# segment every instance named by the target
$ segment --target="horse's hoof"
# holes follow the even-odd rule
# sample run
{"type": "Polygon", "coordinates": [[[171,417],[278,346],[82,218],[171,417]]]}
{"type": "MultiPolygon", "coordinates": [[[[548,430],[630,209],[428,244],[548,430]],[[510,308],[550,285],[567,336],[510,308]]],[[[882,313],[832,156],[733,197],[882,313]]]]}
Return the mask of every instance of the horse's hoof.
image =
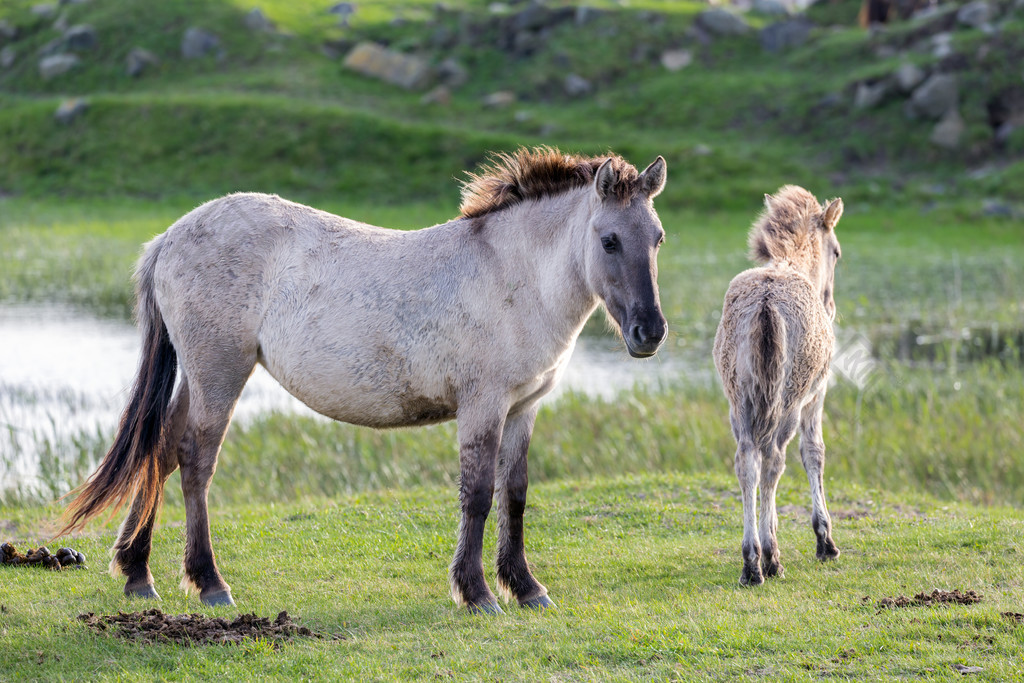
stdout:
{"type": "Polygon", "coordinates": [[[819,561],[826,562],[838,558],[841,553],[837,546],[830,540],[824,543],[820,543],[817,551],[816,556],[819,561]]]}
{"type": "Polygon", "coordinates": [[[496,601],[493,602],[480,604],[468,604],[467,607],[470,614],[500,615],[504,613],[496,601]]]}
{"type": "Polygon", "coordinates": [[[758,586],[764,584],[764,577],[760,571],[752,572],[744,569],[739,580],[740,586],[746,588],[758,586]]]}
{"type": "Polygon", "coordinates": [[[763,569],[763,576],[766,578],[784,578],[784,570],[782,565],[778,563],[767,564],[763,569]]]}
{"type": "Polygon", "coordinates": [[[549,599],[547,595],[543,595],[536,597],[520,603],[520,607],[527,608],[539,611],[543,611],[543,610],[556,607],[555,603],[549,599]]]}
{"type": "Polygon", "coordinates": [[[235,605],[229,590],[225,590],[205,595],[201,595],[201,601],[204,605],[212,607],[231,606],[235,605]]]}
{"type": "Polygon", "coordinates": [[[137,598],[157,600],[161,599],[155,588],[152,584],[147,584],[142,586],[132,588],[126,587],[124,590],[125,595],[130,598],[137,598]]]}

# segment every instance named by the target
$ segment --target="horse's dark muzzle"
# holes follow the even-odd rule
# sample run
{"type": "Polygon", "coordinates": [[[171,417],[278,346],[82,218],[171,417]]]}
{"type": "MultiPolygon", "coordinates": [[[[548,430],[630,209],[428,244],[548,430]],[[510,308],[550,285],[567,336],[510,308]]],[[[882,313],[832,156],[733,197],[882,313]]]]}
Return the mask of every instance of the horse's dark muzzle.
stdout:
{"type": "Polygon", "coordinates": [[[642,324],[632,324],[624,337],[628,351],[633,358],[645,358],[654,355],[663,343],[667,333],[667,324],[664,318],[660,316],[642,324]]]}

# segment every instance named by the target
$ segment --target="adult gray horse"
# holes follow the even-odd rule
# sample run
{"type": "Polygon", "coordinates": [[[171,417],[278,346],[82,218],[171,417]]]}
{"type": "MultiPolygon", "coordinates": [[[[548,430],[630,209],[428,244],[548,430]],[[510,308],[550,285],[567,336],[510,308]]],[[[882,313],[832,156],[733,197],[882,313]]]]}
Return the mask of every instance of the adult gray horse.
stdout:
{"type": "Polygon", "coordinates": [[[154,523],[167,477],[180,466],[187,522],[183,588],[195,587],[205,605],[233,604],[231,594],[214,561],[206,496],[235,403],[257,362],[310,408],[336,420],[382,429],[458,420],[462,522],[450,576],[453,598],[473,611],[501,612],[482,569],[482,532],[497,488],[499,535],[496,580],[501,591],[524,607],[550,607],[547,589],[533,577],[524,554],[523,519],[527,489],[527,453],[539,399],[556,385],[590,313],[603,303],[633,357],[654,355],[667,334],[658,296],[656,256],[665,235],[651,203],[665,183],[666,165],[661,156],[641,173],[620,157],[581,158],[542,148],[501,155],[465,184],[460,217],[416,232],[370,226],[265,194],[233,194],[197,207],[148,244],[137,268],[137,315],[144,337],[141,365],[113,446],[67,510],[65,532],[79,528],[109,506],[133,502],[115,545],[111,571],[126,574],[126,595],[158,598],[148,564],[154,523]],[[178,368],[182,382],[172,394],[178,368]]]}

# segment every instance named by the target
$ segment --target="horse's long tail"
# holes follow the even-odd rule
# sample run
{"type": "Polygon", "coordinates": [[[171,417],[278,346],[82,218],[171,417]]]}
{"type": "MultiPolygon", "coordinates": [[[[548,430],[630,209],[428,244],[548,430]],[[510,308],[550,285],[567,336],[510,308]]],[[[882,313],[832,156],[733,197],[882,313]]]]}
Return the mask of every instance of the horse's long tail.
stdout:
{"type": "Polygon", "coordinates": [[[160,496],[162,485],[159,470],[161,435],[177,372],[177,358],[154,295],[154,271],[163,240],[162,235],[149,244],[136,269],[137,319],[143,334],[140,365],[129,400],[121,417],[114,443],[97,469],[83,485],[69,494],[76,496],[64,513],[64,525],[58,536],[82,528],[89,520],[113,505],[115,510],[140,495],[141,510],[153,510],[160,496]]]}
{"type": "Polygon", "coordinates": [[[751,418],[751,435],[756,445],[766,457],[774,448],[772,442],[782,419],[783,395],[785,382],[786,334],[785,322],[773,304],[765,301],[755,318],[750,337],[751,363],[753,379],[749,397],[753,408],[751,418]]]}

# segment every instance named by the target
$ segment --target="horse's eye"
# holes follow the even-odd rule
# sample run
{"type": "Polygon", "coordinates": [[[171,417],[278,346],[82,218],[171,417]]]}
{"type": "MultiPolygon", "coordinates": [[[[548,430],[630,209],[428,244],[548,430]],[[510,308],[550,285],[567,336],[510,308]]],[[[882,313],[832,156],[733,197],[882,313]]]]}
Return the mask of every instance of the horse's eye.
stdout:
{"type": "Polygon", "coordinates": [[[614,233],[610,235],[602,237],[601,239],[604,250],[608,253],[613,253],[617,251],[619,246],[619,241],[616,235],[614,233]]]}
{"type": "Polygon", "coordinates": [[[834,255],[837,260],[841,257],[840,249],[836,248],[834,250],[834,255]]]}

